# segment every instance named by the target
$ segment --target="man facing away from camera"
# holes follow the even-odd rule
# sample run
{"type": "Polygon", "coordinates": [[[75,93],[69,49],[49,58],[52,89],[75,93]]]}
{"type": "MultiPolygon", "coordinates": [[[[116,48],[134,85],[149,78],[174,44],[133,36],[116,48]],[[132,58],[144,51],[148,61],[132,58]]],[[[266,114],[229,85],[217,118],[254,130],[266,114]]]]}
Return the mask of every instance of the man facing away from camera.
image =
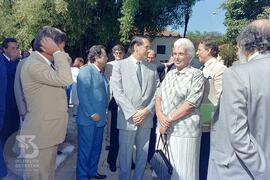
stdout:
{"type": "Polygon", "coordinates": [[[224,180],[228,179],[247,180],[266,180],[270,179],[270,147],[269,143],[270,135],[270,123],[269,119],[270,115],[269,111],[270,103],[270,84],[269,80],[270,74],[270,21],[265,19],[254,21],[244,28],[237,39],[238,48],[238,55],[241,61],[246,61],[246,63],[233,66],[225,71],[223,78],[223,91],[221,95],[219,106],[213,118],[211,130],[211,144],[208,174],[208,180],[224,180]]]}

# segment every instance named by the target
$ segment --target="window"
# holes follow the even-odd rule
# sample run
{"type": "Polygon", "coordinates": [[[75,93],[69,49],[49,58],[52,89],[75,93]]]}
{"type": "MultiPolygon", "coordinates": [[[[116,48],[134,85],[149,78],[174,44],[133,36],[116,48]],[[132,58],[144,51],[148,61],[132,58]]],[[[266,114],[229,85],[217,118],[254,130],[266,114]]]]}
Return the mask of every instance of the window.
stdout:
{"type": "Polygon", "coordinates": [[[166,46],[164,45],[157,45],[157,54],[165,54],[166,50],[166,46]]]}

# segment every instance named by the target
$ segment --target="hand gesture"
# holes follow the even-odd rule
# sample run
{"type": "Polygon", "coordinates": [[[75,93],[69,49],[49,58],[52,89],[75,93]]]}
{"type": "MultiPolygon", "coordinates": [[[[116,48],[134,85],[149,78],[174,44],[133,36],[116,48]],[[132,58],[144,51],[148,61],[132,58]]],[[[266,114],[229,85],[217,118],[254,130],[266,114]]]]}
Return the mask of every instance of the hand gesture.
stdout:
{"type": "Polygon", "coordinates": [[[60,51],[60,49],[58,45],[54,42],[54,40],[48,37],[46,37],[42,39],[41,42],[41,48],[43,52],[47,54],[52,56],[54,52],[60,51]]]}
{"type": "Polygon", "coordinates": [[[141,125],[142,125],[145,119],[149,113],[149,110],[145,108],[146,109],[139,110],[132,116],[134,117],[132,117],[135,124],[136,125],[140,126],[141,125]]]}

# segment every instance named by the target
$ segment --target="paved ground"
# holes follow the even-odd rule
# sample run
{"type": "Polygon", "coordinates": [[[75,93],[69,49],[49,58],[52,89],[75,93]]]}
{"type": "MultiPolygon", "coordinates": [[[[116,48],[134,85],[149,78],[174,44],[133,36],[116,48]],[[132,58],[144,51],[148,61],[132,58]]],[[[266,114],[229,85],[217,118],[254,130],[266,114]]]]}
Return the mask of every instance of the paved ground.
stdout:
{"type": "MultiPolygon", "coordinates": [[[[59,146],[59,150],[62,151],[62,154],[58,155],[57,160],[57,166],[55,180],[75,180],[76,178],[76,173],[75,175],[76,167],[77,145],[77,132],[75,120],[73,116],[72,115],[72,111],[69,112],[70,116],[68,126],[67,136],[65,142],[59,146]]],[[[110,171],[106,162],[107,158],[108,151],[105,150],[106,137],[108,139],[106,135],[106,131],[104,131],[104,139],[103,143],[102,152],[99,164],[99,172],[102,174],[106,174],[107,176],[107,180],[114,180],[118,179],[118,170],[114,173],[110,171]]],[[[10,171],[7,177],[0,179],[3,180],[23,180],[23,178],[15,175],[10,171]]],[[[151,180],[152,178],[151,173],[152,175],[152,173],[149,167],[147,167],[145,172],[144,179],[147,180],[151,180]]]]}
{"type": "MultiPolygon", "coordinates": [[[[75,146],[75,149],[67,159],[57,168],[56,175],[56,180],[75,180],[76,178],[75,172],[76,168],[76,163],[77,149],[76,145],[77,141],[77,132],[75,120],[71,115],[70,118],[71,116],[68,127],[68,132],[67,141],[71,143],[71,144],[75,146]]],[[[104,132],[104,137],[102,151],[101,157],[99,163],[99,172],[102,174],[106,174],[107,176],[107,180],[117,180],[118,178],[118,170],[114,173],[110,171],[106,162],[107,158],[108,151],[105,150],[106,138],[107,138],[106,133],[106,129],[104,132]]],[[[147,180],[151,180],[152,178],[152,173],[150,169],[151,168],[147,168],[145,172],[144,179],[147,180]]]]}

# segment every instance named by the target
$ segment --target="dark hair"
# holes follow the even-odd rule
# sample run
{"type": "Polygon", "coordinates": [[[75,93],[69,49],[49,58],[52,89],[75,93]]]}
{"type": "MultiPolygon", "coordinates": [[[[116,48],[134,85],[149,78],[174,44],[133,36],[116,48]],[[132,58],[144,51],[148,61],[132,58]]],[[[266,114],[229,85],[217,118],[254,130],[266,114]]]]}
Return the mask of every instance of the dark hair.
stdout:
{"type": "Polygon", "coordinates": [[[32,39],[30,43],[32,50],[34,49],[34,45],[35,39],[32,39]]]}
{"type": "Polygon", "coordinates": [[[237,38],[237,42],[239,46],[243,51],[248,52],[254,52],[255,50],[260,52],[261,53],[265,53],[266,51],[270,51],[270,34],[269,25],[267,26],[262,25],[259,23],[252,23],[243,29],[243,30],[239,35],[237,38]]]}
{"type": "Polygon", "coordinates": [[[102,45],[95,45],[91,47],[88,52],[87,60],[91,62],[92,63],[96,62],[95,61],[95,57],[97,56],[99,57],[102,53],[102,49],[106,50],[104,46],[102,45]]]}
{"type": "Polygon", "coordinates": [[[134,51],[134,47],[136,43],[138,46],[144,45],[143,44],[143,39],[146,39],[150,41],[149,38],[142,36],[136,36],[132,38],[130,45],[130,50],[129,48],[130,53],[133,53],[134,51]]]}
{"type": "Polygon", "coordinates": [[[2,43],[2,47],[6,49],[7,47],[8,49],[8,43],[12,42],[17,43],[17,40],[14,38],[5,38],[2,43]]]}
{"type": "Polygon", "coordinates": [[[66,34],[57,28],[48,26],[43,26],[38,32],[35,38],[35,40],[33,46],[33,50],[38,50],[36,51],[42,52],[41,45],[41,41],[44,37],[48,37],[53,39],[56,44],[58,45],[66,41],[66,34]]]}
{"type": "Polygon", "coordinates": [[[119,51],[125,52],[125,50],[123,46],[119,44],[115,45],[112,49],[112,51],[113,53],[118,50],[119,51]]]}
{"type": "Polygon", "coordinates": [[[206,50],[209,50],[210,48],[210,52],[211,56],[216,57],[218,57],[219,49],[218,43],[215,41],[210,37],[206,37],[206,38],[200,41],[201,42],[199,43],[204,45],[206,50]]]}

